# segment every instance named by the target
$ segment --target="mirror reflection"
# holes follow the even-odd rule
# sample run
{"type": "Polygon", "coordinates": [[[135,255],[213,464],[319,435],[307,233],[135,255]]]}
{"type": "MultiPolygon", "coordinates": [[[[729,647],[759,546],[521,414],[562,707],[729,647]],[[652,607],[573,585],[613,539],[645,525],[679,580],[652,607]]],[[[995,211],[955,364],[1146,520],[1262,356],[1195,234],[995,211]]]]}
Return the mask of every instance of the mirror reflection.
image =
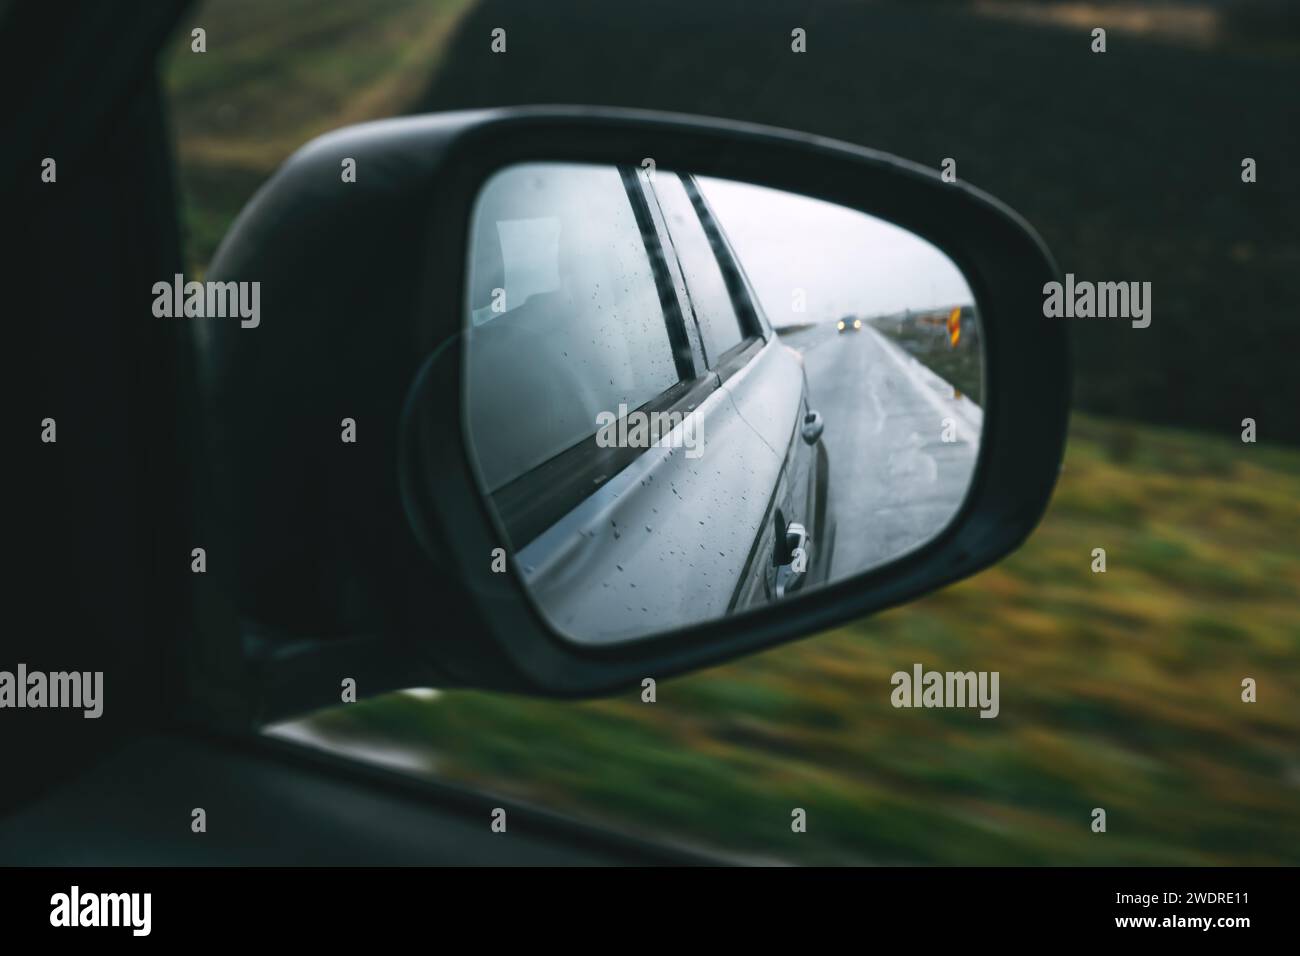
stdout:
{"type": "Polygon", "coordinates": [[[465,393],[467,446],[514,563],[539,608],[557,630],[579,643],[608,644],[645,637],[778,601],[880,567],[932,541],[958,512],[974,472],[982,423],[982,337],[974,298],[960,271],[939,249],[904,229],[853,209],[765,187],[653,169],[546,162],[514,165],[494,174],[478,195],[468,238],[465,393]]]}

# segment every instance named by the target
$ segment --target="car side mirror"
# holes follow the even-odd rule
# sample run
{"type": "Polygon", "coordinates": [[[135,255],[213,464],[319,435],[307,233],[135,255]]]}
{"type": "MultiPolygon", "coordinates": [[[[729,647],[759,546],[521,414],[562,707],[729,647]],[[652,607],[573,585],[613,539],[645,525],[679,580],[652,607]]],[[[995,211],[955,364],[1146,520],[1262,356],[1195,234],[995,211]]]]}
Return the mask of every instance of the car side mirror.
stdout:
{"type": "Polygon", "coordinates": [[[1042,315],[1042,289],[1057,273],[1039,238],[1014,213],[970,187],[896,158],[819,137],[697,117],[595,108],[523,108],[414,117],[356,126],[319,138],[290,159],[244,210],[216,255],[209,281],[261,283],[259,324],[207,322],[195,334],[202,376],[202,466],[209,479],[201,524],[216,545],[210,601],[230,610],[204,637],[253,657],[247,709],[263,719],[328,703],[348,667],[367,675],[362,692],[431,683],[564,696],[588,696],[730,659],[912,598],[985,567],[1014,549],[1039,521],[1061,467],[1070,388],[1065,329],[1042,315]],[[355,182],[338,175],[345,159],[355,163],[355,182]]]}

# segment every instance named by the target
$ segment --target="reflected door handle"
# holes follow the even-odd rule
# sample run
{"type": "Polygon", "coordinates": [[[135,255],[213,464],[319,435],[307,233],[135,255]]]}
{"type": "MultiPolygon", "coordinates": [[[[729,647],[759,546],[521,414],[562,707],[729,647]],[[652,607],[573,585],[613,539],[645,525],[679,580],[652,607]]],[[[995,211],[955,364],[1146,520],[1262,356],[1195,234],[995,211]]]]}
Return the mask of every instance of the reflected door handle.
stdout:
{"type": "Polygon", "coordinates": [[[801,432],[804,441],[810,445],[815,444],[821,436],[824,428],[823,418],[820,412],[809,410],[805,416],[801,432]]]}
{"type": "Polygon", "coordinates": [[[784,547],[784,552],[778,555],[778,563],[775,586],[775,592],[778,599],[783,598],[788,591],[795,590],[801,582],[807,569],[808,555],[807,551],[808,537],[805,527],[801,523],[791,522],[784,531],[784,540],[777,543],[778,548],[784,547]],[[781,558],[787,559],[781,563],[781,558]]]}

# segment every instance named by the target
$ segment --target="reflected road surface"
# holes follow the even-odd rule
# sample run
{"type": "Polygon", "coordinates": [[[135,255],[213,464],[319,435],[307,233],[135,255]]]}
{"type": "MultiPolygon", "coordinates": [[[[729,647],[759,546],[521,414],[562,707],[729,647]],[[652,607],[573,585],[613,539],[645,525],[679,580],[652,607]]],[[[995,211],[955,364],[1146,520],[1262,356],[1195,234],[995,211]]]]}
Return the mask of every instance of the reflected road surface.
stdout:
{"type": "Polygon", "coordinates": [[[966,397],[956,397],[951,386],[868,325],[855,332],[837,333],[833,322],[778,334],[781,340],[804,355],[811,407],[823,415],[825,426],[823,436],[830,462],[830,505],[836,526],[831,578],[836,580],[885,563],[932,540],[957,512],[965,496],[975,464],[983,411],[966,397]]]}

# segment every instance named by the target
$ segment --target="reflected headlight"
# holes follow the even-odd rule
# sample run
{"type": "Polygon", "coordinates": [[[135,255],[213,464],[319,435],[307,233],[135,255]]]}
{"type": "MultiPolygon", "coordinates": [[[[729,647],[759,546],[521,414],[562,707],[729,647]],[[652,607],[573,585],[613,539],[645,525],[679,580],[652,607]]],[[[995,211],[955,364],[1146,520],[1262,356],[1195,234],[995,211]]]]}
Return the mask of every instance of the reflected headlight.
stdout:
{"type": "Polygon", "coordinates": [[[859,329],[863,326],[860,319],[855,319],[853,324],[855,329],[859,329]]]}
{"type": "Polygon", "coordinates": [[[841,331],[845,330],[845,323],[842,319],[837,324],[837,329],[841,331]]]}

